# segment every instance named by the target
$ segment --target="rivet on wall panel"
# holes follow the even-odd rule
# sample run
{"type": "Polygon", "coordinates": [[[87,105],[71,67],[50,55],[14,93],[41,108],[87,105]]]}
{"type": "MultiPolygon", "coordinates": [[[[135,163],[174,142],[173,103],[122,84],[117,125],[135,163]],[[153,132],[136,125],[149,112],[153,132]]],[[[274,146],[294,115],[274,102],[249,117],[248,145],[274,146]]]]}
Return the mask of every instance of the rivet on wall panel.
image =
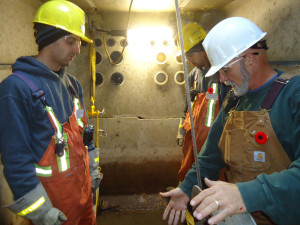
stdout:
{"type": "Polygon", "coordinates": [[[115,40],[113,38],[109,38],[106,42],[109,47],[113,47],[115,44],[115,40]]]}
{"type": "Polygon", "coordinates": [[[95,39],[95,46],[98,47],[102,46],[102,42],[101,39],[97,39],[99,38],[95,39]]]}
{"type": "Polygon", "coordinates": [[[168,59],[167,55],[163,52],[159,52],[156,56],[156,62],[159,64],[165,64],[166,63],[168,59]]]}
{"type": "Polygon", "coordinates": [[[124,78],[123,74],[119,73],[120,72],[116,72],[112,74],[110,79],[112,83],[112,84],[116,85],[120,85],[124,82],[124,78]]]}
{"type": "Polygon", "coordinates": [[[101,52],[100,54],[97,50],[96,55],[96,64],[100,64],[102,61],[102,57],[101,52]]]}
{"type": "Polygon", "coordinates": [[[176,84],[181,85],[183,85],[185,82],[184,76],[184,72],[182,71],[177,71],[174,76],[174,80],[176,84]]]}
{"type": "Polygon", "coordinates": [[[167,73],[166,73],[162,71],[161,71],[157,73],[154,78],[155,83],[159,85],[164,85],[166,84],[168,80],[168,76],[167,73]]]}
{"type": "Polygon", "coordinates": [[[117,51],[113,51],[110,55],[110,57],[113,62],[114,63],[116,64],[114,65],[118,65],[122,63],[123,61],[123,56],[121,52],[117,51]]]}
{"type": "Polygon", "coordinates": [[[104,78],[103,74],[102,74],[98,72],[96,74],[96,85],[99,86],[102,84],[103,84],[104,80],[104,78]]]}

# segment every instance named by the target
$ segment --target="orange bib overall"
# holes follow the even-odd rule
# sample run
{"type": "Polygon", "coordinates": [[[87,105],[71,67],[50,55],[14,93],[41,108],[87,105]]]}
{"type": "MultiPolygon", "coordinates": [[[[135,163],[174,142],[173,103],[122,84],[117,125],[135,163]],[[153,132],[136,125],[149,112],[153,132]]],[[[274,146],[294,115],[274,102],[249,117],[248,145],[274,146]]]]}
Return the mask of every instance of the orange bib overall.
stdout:
{"type": "Polygon", "coordinates": [[[82,134],[84,126],[88,123],[83,107],[77,97],[77,94],[67,74],[66,79],[73,97],[74,106],[73,111],[68,121],[61,125],[56,117],[52,108],[46,102],[44,91],[40,89],[24,74],[15,72],[14,74],[23,80],[30,88],[35,98],[40,100],[48,114],[49,119],[53,127],[55,132],[41,160],[35,165],[36,171],[36,175],[43,186],[53,206],[63,212],[67,217],[67,221],[62,223],[64,225],[96,225],[96,218],[93,209],[91,190],[91,181],[89,169],[89,164],[88,149],[84,146],[82,134]],[[56,148],[59,143],[60,148],[56,148]]]}
{"type": "MultiPolygon", "coordinates": [[[[64,150],[64,154],[61,158],[55,154],[55,137],[54,135],[45,153],[39,163],[36,164],[37,176],[40,181],[43,185],[54,207],[62,211],[67,217],[67,221],[62,224],[65,225],[96,225],[96,218],[93,209],[91,190],[91,180],[89,170],[89,161],[87,148],[84,146],[82,137],[83,127],[87,122],[84,111],[81,108],[81,103],[77,100],[72,114],[69,118],[69,122],[65,122],[61,127],[61,131],[63,134],[66,143],[64,150]]],[[[48,112],[49,118],[56,132],[59,132],[59,124],[53,112],[47,110],[48,112]]]]}
{"type": "MultiPolygon", "coordinates": [[[[206,98],[207,93],[198,93],[196,99],[193,104],[193,108],[192,110],[195,133],[195,136],[197,148],[197,153],[199,153],[206,139],[211,125],[217,115],[219,111],[219,100],[214,100],[206,98]]],[[[183,126],[186,132],[184,137],[184,141],[182,149],[183,153],[183,157],[181,163],[181,167],[178,173],[180,182],[184,179],[186,174],[191,167],[195,160],[194,159],[193,146],[191,129],[190,116],[188,111],[185,120],[183,126]]]]}

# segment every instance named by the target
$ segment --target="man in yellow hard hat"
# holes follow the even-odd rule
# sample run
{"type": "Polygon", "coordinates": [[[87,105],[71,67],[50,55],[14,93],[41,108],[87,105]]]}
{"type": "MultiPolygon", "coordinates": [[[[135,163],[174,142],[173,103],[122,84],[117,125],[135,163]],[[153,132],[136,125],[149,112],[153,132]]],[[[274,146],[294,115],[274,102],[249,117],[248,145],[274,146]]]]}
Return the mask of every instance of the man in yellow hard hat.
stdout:
{"type": "Polygon", "coordinates": [[[92,42],[85,34],[85,14],[79,7],[69,1],[51,0],[43,4],[39,9],[34,19],[35,36],[39,51],[37,56],[27,56],[18,58],[12,67],[13,74],[7,77],[0,85],[0,146],[1,158],[4,165],[4,174],[13,194],[15,201],[7,207],[19,215],[29,220],[36,225],[96,225],[96,217],[94,213],[91,192],[98,187],[100,180],[100,174],[98,168],[99,151],[95,147],[92,140],[93,130],[87,123],[87,118],[83,102],[83,90],[77,79],[66,72],[65,67],[69,66],[71,62],[80,52],[81,41],[92,42]]]}
{"type": "MultiPolygon", "coordinates": [[[[191,90],[190,92],[191,96],[195,134],[197,146],[197,152],[199,152],[206,139],[209,130],[218,113],[223,100],[229,89],[228,87],[223,84],[219,84],[218,77],[218,73],[212,76],[207,78],[204,75],[210,67],[209,61],[202,45],[203,40],[206,36],[206,32],[198,23],[192,23],[184,25],[183,29],[183,38],[185,55],[189,63],[190,63],[196,67],[189,73],[189,83],[191,90]]],[[[186,104],[183,117],[182,117],[178,128],[177,143],[182,146],[183,156],[181,163],[181,167],[178,173],[180,183],[183,180],[187,172],[191,167],[194,161],[193,147],[191,130],[190,117],[186,104]]]]}
{"type": "Polygon", "coordinates": [[[299,210],[300,206],[300,147],[299,143],[300,137],[300,97],[299,92],[300,76],[294,76],[275,69],[270,65],[267,53],[268,47],[264,38],[267,33],[262,31],[259,27],[247,18],[239,17],[231,17],[223,20],[213,27],[204,40],[203,45],[212,66],[205,76],[209,77],[219,70],[220,81],[232,86],[231,92],[236,96],[228,99],[228,104],[224,104],[210,131],[207,139],[197,158],[199,164],[201,176],[208,188],[202,191],[191,200],[191,189],[197,182],[195,167],[190,169],[180,187],[161,195],[170,198],[163,217],[169,217],[169,224],[177,224],[179,219],[184,220],[185,212],[188,203],[196,208],[192,215],[199,220],[208,218],[208,224],[226,224],[227,220],[246,215],[253,222],[246,223],[242,220],[233,224],[299,224],[300,218],[299,210]],[[217,181],[219,171],[225,164],[228,168],[226,175],[226,182],[217,181]]]}

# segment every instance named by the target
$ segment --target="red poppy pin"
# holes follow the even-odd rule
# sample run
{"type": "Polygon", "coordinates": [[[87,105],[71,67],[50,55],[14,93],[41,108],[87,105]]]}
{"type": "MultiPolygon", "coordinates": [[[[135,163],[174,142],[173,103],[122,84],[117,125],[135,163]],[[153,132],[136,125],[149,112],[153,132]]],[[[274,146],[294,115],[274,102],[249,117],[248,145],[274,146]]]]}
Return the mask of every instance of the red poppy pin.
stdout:
{"type": "Polygon", "coordinates": [[[263,132],[257,132],[255,135],[255,141],[259,144],[264,144],[266,143],[268,139],[267,135],[263,132]]]}
{"type": "Polygon", "coordinates": [[[213,90],[214,91],[212,87],[210,87],[209,89],[208,87],[208,92],[209,94],[213,94],[213,90]]]}

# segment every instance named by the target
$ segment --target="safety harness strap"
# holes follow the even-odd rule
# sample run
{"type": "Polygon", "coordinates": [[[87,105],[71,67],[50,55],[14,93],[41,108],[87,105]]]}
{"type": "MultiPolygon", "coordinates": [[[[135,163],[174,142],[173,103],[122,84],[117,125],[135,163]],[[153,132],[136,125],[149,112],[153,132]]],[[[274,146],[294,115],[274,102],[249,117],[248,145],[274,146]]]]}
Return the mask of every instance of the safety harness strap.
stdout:
{"type": "Polygon", "coordinates": [[[285,73],[280,76],[276,78],[272,85],[263,102],[260,108],[267,111],[271,110],[272,106],[276,99],[279,94],[283,88],[289,81],[289,79],[293,77],[293,75],[286,73],[285,73]]]}
{"type": "MultiPolygon", "coordinates": [[[[51,123],[55,131],[55,152],[57,156],[57,160],[59,171],[60,172],[66,171],[66,170],[70,168],[69,153],[67,142],[67,137],[66,133],[63,132],[63,127],[60,123],[58,119],[56,117],[52,108],[46,102],[45,96],[45,92],[37,87],[27,76],[21,73],[16,73],[16,72],[11,75],[15,75],[21,79],[28,85],[32,92],[32,94],[36,99],[41,101],[44,106],[44,107],[48,114],[51,123]],[[61,148],[58,148],[58,145],[61,145],[61,148]]],[[[46,167],[38,166],[37,164],[35,165],[36,169],[36,175],[39,176],[52,176],[52,171],[51,167],[46,167]]],[[[69,83],[69,86],[72,85],[68,77],[67,79],[69,83]]],[[[74,98],[74,104],[77,105],[75,99],[77,100],[78,99],[74,98]]],[[[73,87],[74,91],[76,90],[73,87]]]]}
{"type": "Polygon", "coordinates": [[[21,79],[28,85],[32,92],[32,96],[37,100],[40,100],[44,106],[47,105],[45,97],[45,92],[42,90],[36,87],[36,85],[29,79],[24,75],[23,74],[18,72],[14,72],[14,73],[10,75],[13,75],[19,77],[21,79]]]}

